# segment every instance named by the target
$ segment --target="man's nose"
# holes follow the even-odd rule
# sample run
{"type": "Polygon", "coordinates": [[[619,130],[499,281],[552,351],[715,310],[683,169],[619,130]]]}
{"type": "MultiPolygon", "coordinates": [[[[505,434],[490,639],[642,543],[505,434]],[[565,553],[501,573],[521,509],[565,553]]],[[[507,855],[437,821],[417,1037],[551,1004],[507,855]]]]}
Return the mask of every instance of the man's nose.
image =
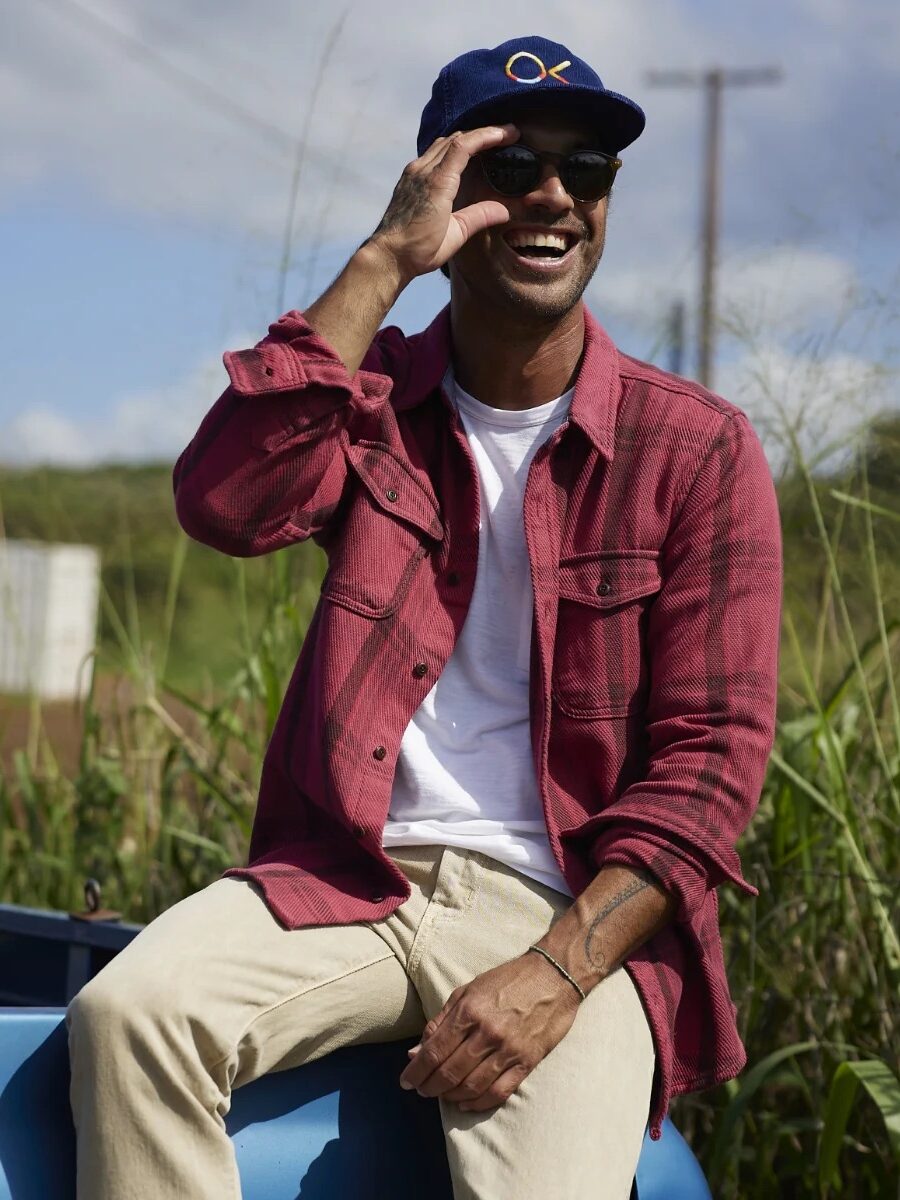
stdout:
{"type": "Polygon", "coordinates": [[[555,213],[562,213],[571,210],[574,206],[574,201],[565,188],[555,167],[549,164],[545,164],[540,182],[522,200],[527,206],[544,207],[555,213]]]}

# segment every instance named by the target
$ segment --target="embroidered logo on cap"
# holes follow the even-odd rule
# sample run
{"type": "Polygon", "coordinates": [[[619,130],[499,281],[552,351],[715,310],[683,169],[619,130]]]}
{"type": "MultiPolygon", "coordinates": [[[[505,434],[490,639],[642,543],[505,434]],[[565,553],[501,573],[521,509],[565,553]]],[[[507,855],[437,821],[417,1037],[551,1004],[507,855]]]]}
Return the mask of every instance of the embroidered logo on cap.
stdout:
{"type": "Polygon", "coordinates": [[[549,76],[564,84],[570,84],[568,80],[557,73],[572,65],[571,60],[565,60],[553,67],[548,69],[539,57],[529,52],[519,51],[510,58],[505,67],[505,73],[507,77],[516,82],[526,84],[537,84],[549,76]],[[520,59],[528,59],[538,67],[539,74],[532,76],[520,76],[514,72],[513,65],[520,59]]]}

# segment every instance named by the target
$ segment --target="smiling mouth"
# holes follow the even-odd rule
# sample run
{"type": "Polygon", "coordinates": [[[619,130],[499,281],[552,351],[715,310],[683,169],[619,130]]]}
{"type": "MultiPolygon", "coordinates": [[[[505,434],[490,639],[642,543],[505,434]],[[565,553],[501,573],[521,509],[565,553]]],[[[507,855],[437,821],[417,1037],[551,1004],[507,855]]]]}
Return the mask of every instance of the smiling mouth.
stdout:
{"type": "Polygon", "coordinates": [[[505,243],[520,262],[548,267],[559,263],[566,258],[577,244],[580,238],[568,231],[548,231],[544,233],[529,231],[513,230],[502,234],[505,243]]]}

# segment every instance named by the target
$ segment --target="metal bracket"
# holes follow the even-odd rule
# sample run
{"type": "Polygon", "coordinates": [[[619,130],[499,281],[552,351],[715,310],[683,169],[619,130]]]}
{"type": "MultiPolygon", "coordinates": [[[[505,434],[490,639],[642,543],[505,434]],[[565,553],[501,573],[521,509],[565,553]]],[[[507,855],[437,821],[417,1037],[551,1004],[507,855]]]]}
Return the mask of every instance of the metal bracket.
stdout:
{"type": "Polygon", "coordinates": [[[72,919],[89,922],[113,922],[121,920],[121,913],[100,907],[101,886],[98,880],[89,877],[84,883],[84,890],[86,909],[81,912],[72,912],[68,914],[72,919]]]}

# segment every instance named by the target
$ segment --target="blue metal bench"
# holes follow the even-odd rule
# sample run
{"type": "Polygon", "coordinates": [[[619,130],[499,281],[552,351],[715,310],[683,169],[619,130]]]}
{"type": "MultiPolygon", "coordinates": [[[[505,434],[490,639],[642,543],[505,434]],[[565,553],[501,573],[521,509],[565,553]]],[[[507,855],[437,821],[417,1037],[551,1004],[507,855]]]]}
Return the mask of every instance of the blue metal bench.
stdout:
{"type": "MultiPolygon", "coordinates": [[[[235,1146],[244,1200],[384,1200],[452,1199],[438,1104],[399,1087],[396,1080],[408,1061],[406,1051],[415,1038],[396,1042],[343,1049],[301,1067],[269,1075],[235,1091],[226,1125],[235,1146]]],[[[16,1007],[0,1007],[0,1200],[74,1200],[74,1135],[68,1096],[69,1068],[63,1004],[140,930],[138,926],[83,922],[59,914],[0,905],[0,1003],[16,1007]],[[30,1007],[51,1002],[57,1007],[30,1007]]],[[[637,1200],[711,1200],[704,1176],[693,1154],[670,1120],[666,1120],[660,1142],[645,1136],[633,1192],[637,1200]]]]}
{"type": "MultiPolygon", "coordinates": [[[[387,1195],[397,1200],[453,1200],[437,1103],[402,1089],[395,1083],[407,1060],[406,1051],[413,1039],[394,1043],[347,1048],[304,1066],[267,1076],[235,1091],[227,1126],[235,1146],[245,1200],[383,1200],[387,1195]],[[398,1153],[385,1152],[393,1143],[398,1153]]],[[[68,1058],[63,1008],[0,1008],[0,1200],[71,1200],[74,1196],[74,1137],[68,1099],[68,1058]]],[[[668,1119],[660,1142],[645,1138],[634,1189],[639,1200],[709,1200],[710,1194],[696,1159],[668,1119]]]]}

